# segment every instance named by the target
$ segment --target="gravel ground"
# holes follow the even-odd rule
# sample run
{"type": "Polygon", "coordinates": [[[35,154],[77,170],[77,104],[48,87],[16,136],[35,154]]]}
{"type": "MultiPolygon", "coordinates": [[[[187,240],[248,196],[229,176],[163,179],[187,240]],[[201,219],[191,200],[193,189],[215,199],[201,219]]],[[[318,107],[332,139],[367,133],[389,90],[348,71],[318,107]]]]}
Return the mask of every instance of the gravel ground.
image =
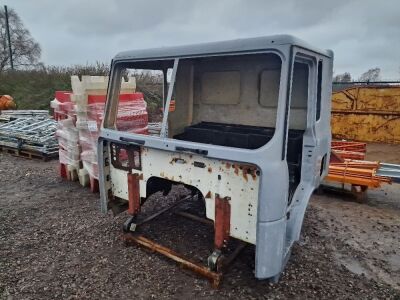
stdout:
{"type": "MultiPolygon", "coordinates": [[[[44,162],[18,158],[0,153],[0,299],[122,299],[135,297],[139,299],[227,299],[261,299],[309,298],[328,299],[400,299],[400,238],[398,234],[400,227],[400,185],[389,186],[371,192],[369,201],[362,204],[341,199],[336,195],[314,195],[306,215],[301,242],[295,246],[289,263],[279,283],[272,284],[254,279],[254,247],[247,247],[229,269],[220,288],[214,290],[206,280],[179,268],[174,262],[138,247],[126,247],[121,239],[121,225],[128,215],[102,215],[99,211],[98,196],[74,183],[61,180],[57,173],[57,162],[44,162]]],[[[153,238],[202,262],[210,252],[213,238],[211,228],[170,214],[166,214],[142,229],[153,238]]],[[[160,198],[155,197],[157,201],[149,201],[144,211],[150,212],[160,207],[160,198]]]]}

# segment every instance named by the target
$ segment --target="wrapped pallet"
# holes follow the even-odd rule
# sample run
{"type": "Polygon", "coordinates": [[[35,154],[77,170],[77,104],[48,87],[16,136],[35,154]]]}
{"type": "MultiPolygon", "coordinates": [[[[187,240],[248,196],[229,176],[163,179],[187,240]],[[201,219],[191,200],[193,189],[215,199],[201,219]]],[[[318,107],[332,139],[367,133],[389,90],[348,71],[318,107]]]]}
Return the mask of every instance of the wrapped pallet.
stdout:
{"type": "MultiPolygon", "coordinates": [[[[92,191],[96,191],[98,185],[97,142],[100,128],[104,115],[108,77],[102,76],[84,76],[80,79],[76,76],[72,76],[71,81],[73,92],[71,96],[72,101],[75,105],[76,117],[76,127],[79,135],[80,155],[81,166],[78,173],[80,183],[84,186],[90,186],[92,191]]],[[[148,134],[148,118],[146,104],[142,93],[135,93],[136,86],[134,77],[128,77],[128,80],[122,82],[119,99],[119,108],[117,116],[117,126],[119,130],[127,131],[145,134],[148,134]]]]}
{"type": "Polygon", "coordinates": [[[55,95],[55,99],[51,101],[50,105],[53,110],[53,116],[57,123],[57,127],[56,136],[58,141],[59,147],[60,174],[62,178],[66,178],[73,181],[78,179],[78,173],[80,165],[80,151],[78,131],[76,127],[76,114],[73,103],[71,101],[71,92],[65,91],[56,91],[55,95]]]}
{"type": "MultiPolygon", "coordinates": [[[[58,129],[56,134],[58,139],[60,148],[59,153],[61,172],[61,176],[73,181],[78,179],[83,186],[90,186],[93,192],[97,190],[98,184],[97,141],[101,124],[104,116],[108,79],[106,76],[83,76],[80,80],[78,76],[71,76],[71,80],[72,92],[60,91],[56,92],[55,98],[51,103],[54,117],[58,122],[58,129]]],[[[136,86],[134,77],[128,77],[128,80],[122,81],[119,99],[119,103],[116,126],[118,130],[143,134],[148,134],[148,119],[147,108],[143,94],[135,92],[136,86]]]]}
{"type": "MultiPolygon", "coordinates": [[[[82,184],[92,186],[94,180],[98,180],[97,149],[97,141],[101,124],[104,117],[105,96],[95,96],[89,95],[86,115],[86,121],[79,121],[79,141],[81,148],[81,158],[83,167],[80,171],[79,176],[82,184]]],[[[118,112],[116,125],[118,130],[143,134],[148,134],[148,118],[145,101],[142,93],[133,93],[129,94],[122,94],[119,99],[120,103],[118,112]]]]}
{"type": "Polygon", "coordinates": [[[65,119],[60,119],[58,122],[58,128],[56,132],[56,136],[58,140],[59,146],[59,154],[60,168],[61,176],[73,181],[77,179],[78,171],[80,167],[80,150],[78,130],[75,126],[74,121],[72,117],[68,117],[65,119]]]}
{"type": "Polygon", "coordinates": [[[50,106],[53,112],[53,118],[58,121],[70,117],[74,118],[74,106],[72,102],[71,101],[71,92],[67,91],[56,91],[55,94],[55,99],[50,102],[50,106]]]}

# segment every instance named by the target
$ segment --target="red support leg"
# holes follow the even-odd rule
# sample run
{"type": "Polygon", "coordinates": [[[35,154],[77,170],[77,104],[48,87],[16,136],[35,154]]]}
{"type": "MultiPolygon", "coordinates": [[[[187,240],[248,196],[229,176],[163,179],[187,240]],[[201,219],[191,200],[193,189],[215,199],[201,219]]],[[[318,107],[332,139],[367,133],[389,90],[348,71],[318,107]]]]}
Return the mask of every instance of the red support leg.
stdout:
{"type": "Polygon", "coordinates": [[[94,178],[95,177],[90,176],[90,188],[92,193],[96,193],[99,192],[99,184],[98,179],[94,178]]]}
{"type": "Polygon", "coordinates": [[[230,198],[228,197],[220,198],[217,193],[215,200],[215,223],[214,221],[215,233],[214,244],[216,249],[221,249],[229,238],[230,230],[230,219],[231,211],[229,202],[230,198]]]}
{"type": "Polygon", "coordinates": [[[128,174],[128,196],[129,202],[128,213],[131,215],[136,215],[140,210],[140,196],[139,179],[139,175],[137,174],[128,174]]]}
{"type": "Polygon", "coordinates": [[[60,170],[59,168],[60,176],[63,178],[67,178],[67,174],[66,165],[61,163],[60,164],[60,170]]]}

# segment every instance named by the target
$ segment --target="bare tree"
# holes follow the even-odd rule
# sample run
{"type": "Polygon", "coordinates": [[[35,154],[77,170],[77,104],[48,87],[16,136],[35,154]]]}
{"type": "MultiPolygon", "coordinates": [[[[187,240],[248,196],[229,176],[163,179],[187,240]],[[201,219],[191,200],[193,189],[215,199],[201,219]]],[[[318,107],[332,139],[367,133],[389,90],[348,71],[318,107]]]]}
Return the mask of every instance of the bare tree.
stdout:
{"type": "Polygon", "coordinates": [[[371,82],[375,82],[380,80],[381,78],[380,74],[381,70],[381,69],[377,67],[375,68],[369,69],[369,70],[365,72],[360,76],[359,81],[371,82]]]}
{"type": "Polygon", "coordinates": [[[351,82],[352,80],[351,74],[348,72],[346,72],[342,74],[338,74],[334,76],[333,81],[334,82],[351,82]]]}
{"type": "MultiPolygon", "coordinates": [[[[40,64],[39,61],[41,54],[41,50],[40,46],[32,37],[29,32],[24,26],[21,20],[17,14],[13,9],[8,9],[9,22],[12,54],[15,68],[29,68],[34,67],[40,64]]],[[[6,27],[5,10],[1,6],[0,11],[0,72],[1,72],[10,68],[10,62],[7,39],[6,32],[6,27]]]]}

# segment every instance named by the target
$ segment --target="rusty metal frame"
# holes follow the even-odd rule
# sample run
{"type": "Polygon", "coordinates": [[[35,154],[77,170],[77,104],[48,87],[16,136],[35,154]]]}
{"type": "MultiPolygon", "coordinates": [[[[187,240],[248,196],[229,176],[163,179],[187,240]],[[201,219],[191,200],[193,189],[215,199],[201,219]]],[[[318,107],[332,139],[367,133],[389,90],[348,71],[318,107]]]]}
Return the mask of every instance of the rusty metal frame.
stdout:
{"type": "Polygon", "coordinates": [[[141,235],[137,235],[129,233],[123,234],[123,239],[128,243],[135,243],[152,251],[156,252],[165,256],[173,260],[179,264],[183,267],[196,273],[210,280],[212,286],[216,288],[220,285],[222,278],[222,273],[218,272],[214,272],[210,270],[206,267],[196,263],[171,249],[161,245],[141,235]]]}
{"type": "Polygon", "coordinates": [[[190,195],[187,196],[182,198],[171,205],[151,215],[143,220],[138,222],[137,225],[141,225],[146,223],[154,219],[162,214],[175,207],[187,200],[193,197],[190,195]]]}
{"type": "MultiPolygon", "coordinates": [[[[199,275],[208,279],[213,287],[216,288],[220,285],[223,276],[222,271],[226,271],[228,267],[246,246],[246,242],[241,241],[234,251],[227,257],[222,256],[218,261],[218,266],[215,272],[209,268],[193,261],[181,254],[173,250],[134,232],[125,232],[122,237],[128,246],[134,243],[140,246],[163,255],[168,258],[176,262],[186,269],[190,270],[199,275]]],[[[218,249],[222,248],[226,243],[229,237],[230,206],[228,197],[221,198],[218,195],[216,203],[216,220],[215,224],[210,220],[206,219],[181,211],[176,211],[173,213],[192,220],[198,222],[209,225],[214,225],[215,231],[215,244],[218,249]]],[[[139,226],[152,220],[169,210],[177,206],[192,197],[192,195],[187,195],[173,204],[153,214],[136,224],[135,229],[139,226]]],[[[138,181],[137,174],[129,174],[128,181],[130,180],[131,188],[135,189],[135,181],[138,181]]],[[[140,211],[140,203],[139,210],[135,208],[137,202],[133,199],[129,203],[129,211],[140,211]]],[[[134,196],[135,192],[129,193],[134,196]]]]}
{"type": "Polygon", "coordinates": [[[184,211],[175,211],[174,213],[177,215],[184,217],[188,219],[202,223],[208,225],[214,225],[214,222],[211,220],[204,218],[199,217],[195,215],[188,213],[184,211]]]}

